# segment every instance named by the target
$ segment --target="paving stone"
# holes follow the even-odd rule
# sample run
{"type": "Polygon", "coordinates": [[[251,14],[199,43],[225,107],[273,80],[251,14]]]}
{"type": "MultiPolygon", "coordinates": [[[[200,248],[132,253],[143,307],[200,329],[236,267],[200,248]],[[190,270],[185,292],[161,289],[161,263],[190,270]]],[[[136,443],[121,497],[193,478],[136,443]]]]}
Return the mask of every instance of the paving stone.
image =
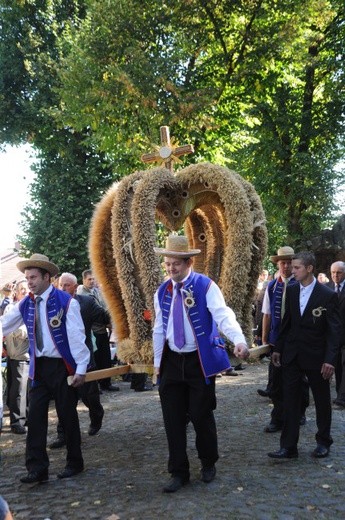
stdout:
{"type": "MultiPolygon", "coordinates": [[[[72,479],[61,481],[55,477],[65,464],[65,450],[49,450],[50,464],[50,479],[48,483],[29,486],[20,483],[20,476],[26,474],[24,462],[25,441],[10,432],[8,413],[4,418],[5,426],[0,439],[2,458],[0,465],[0,492],[8,501],[16,520],[160,520],[164,519],[175,520],[265,520],[344,519],[343,485],[345,472],[345,412],[336,410],[333,414],[333,432],[334,444],[328,459],[314,460],[309,456],[315,445],[315,411],[312,404],[307,411],[307,424],[301,428],[298,459],[281,463],[270,460],[266,452],[279,448],[279,433],[271,434],[264,433],[262,428],[270,421],[271,402],[257,395],[257,389],[265,387],[267,379],[267,363],[247,363],[239,378],[225,377],[217,379],[218,406],[216,412],[220,458],[217,465],[217,477],[209,486],[199,481],[200,465],[194,445],[194,434],[192,426],[188,425],[188,447],[191,469],[191,483],[172,496],[162,493],[162,487],[169,476],[167,472],[167,446],[157,388],[151,392],[137,393],[130,390],[130,384],[119,380],[120,392],[113,394],[104,392],[101,397],[105,410],[104,424],[98,435],[91,437],[87,434],[89,424],[88,411],[82,403],[78,405],[82,435],[82,446],[86,471],[72,479]]],[[[56,437],[56,414],[53,404],[49,412],[48,444],[56,437]]],[[[331,394],[335,397],[334,381],[331,394]]]]}

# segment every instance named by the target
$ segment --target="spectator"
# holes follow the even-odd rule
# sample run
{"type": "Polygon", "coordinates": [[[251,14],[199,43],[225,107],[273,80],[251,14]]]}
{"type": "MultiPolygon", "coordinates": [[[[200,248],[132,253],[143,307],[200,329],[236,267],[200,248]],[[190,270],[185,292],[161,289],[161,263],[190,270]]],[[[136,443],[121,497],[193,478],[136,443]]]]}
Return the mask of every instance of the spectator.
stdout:
{"type": "Polygon", "coordinates": [[[326,285],[336,292],[338,297],[338,304],[342,326],[342,332],[340,340],[340,348],[335,369],[336,388],[337,396],[334,402],[336,406],[341,409],[345,408],[345,363],[345,262],[338,261],[331,264],[331,275],[332,281],[326,285]]]}
{"type": "Polygon", "coordinates": [[[325,284],[330,282],[329,281],[329,280],[325,273],[320,272],[318,275],[317,279],[319,283],[325,284]]]}
{"type": "Polygon", "coordinates": [[[10,511],[8,504],[2,496],[0,494],[0,520],[12,520],[13,518],[13,517],[10,511]]]}
{"type": "Polygon", "coordinates": [[[1,293],[3,296],[3,298],[0,305],[0,316],[2,316],[7,305],[10,303],[11,299],[12,288],[13,284],[12,283],[8,283],[4,285],[1,291],[1,293]]]}
{"type": "MultiPolygon", "coordinates": [[[[27,419],[28,399],[29,354],[28,351],[29,347],[29,343],[26,326],[23,324],[16,330],[6,336],[7,368],[7,403],[10,414],[10,421],[11,431],[16,434],[26,434],[26,429],[25,427],[27,419]]],[[[9,303],[5,310],[4,315],[11,311],[15,304],[23,300],[28,292],[27,280],[21,280],[14,285],[13,292],[12,303],[9,303]]]]}
{"type": "MultiPolygon", "coordinates": [[[[104,323],[93,323],[92,330],[95,337],[97,349],[94,354],[97,369],[105,369],[111,367],[111,357],[110,350],[109,333],[107,327],[104,323]]],[[[87,268],[82,274],[83,284],[78,286],[77,291],[77,295],[91,295],[104,310],[107,310],[106,306],[101,294],[100,289],[96,287],[95,279],[91,270],[87,268]]],[[[101,380],[100,381],[100,386],[102,390],[111,391],[118,391],[120,387],[111,383],[111,378],[106,378],[101,380]]],[[[108,327],[110,327],[110,315],[109,317],[108,327]]]]}

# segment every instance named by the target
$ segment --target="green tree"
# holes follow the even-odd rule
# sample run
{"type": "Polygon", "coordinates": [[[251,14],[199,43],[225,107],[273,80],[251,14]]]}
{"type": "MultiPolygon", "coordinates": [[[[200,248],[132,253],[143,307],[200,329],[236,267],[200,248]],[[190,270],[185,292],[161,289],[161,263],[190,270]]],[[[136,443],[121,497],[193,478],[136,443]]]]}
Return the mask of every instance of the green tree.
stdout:
{"type": "Polygon", "coordinates": [[[23,209],[23,234],[20,238],[23,254],[43,252],[59,265],[60,269],[75,272],[78,276],[89,264],[87,247],[89,222],[95,205],[114,178],[109,162],[102,153],[86,145],[87,130],[83,129],[79,132],[56,123],[51,111],[60,101],[55,89],[59,83],[56,72],[59,61],[67,49],[57,44],[62,33],[68,27],[76,26],[85,15],[85,2],[77,0],[23,0],[11,1],[1,0],[0,69],[0,141],[13,144],[28,141],[32,143],[39,159],[35,166],[36,176],[31,189],[31,204],[23,209]]]}
{"type": "MultiPolygon", "coordinates": [[[[294,246],[304,237],[320,227],[331,215],[335,185],[345,176],[335,173],[334,167],[343,149],[344,124],[344,6],[341,0],[294,0],[290,2],[279,0],[171,0],[168,4],[155,0],[88,0],[84,2],[61,0],[21,0],[16,2],[0,0],[5,29],[0,37],[1,74],[0,91],[2,142],[15,142],[29,137],[42,154],[41,174],[33,192],[35,203],[25,234],[38,237],[40,215],[48,230],[57,216],[50,201],[57,186],[51,179],[55,179],[68,188],[73,205],[81,191],[91,185],[90,209],[111,181],[110,163],[118,178],[141,166],[140,155],[158,141],[158,126],[169,125],[173,136],[180,142],[193,142],[196,152],[191,161],[209,160],[229,165],[253,182],[262,198],[267,215],[271,249],[286,239],[294,246]],[[77,175],[78,182],[71,183],[70,171],[79,147],[90,159],[84,185],[81,176],[77,175]],[[71,134],[77,136],[72,147],[70,142],[71,134]]],[[[82,205],[72,211],[83,214],[78,222],[86,221],[90,215],[82,205]]],[[[64,248],[73,242],[81,244],[66,233],[64,248]]],[[[35,243],[26,242],[28,251],[35,243]]]]}
{"type": "Polygon", "coordinates": [[[278,0],[237,2],[233,1],[171,1],[168,5],[153,1],[138,2],[134,0],[127,2],[107,1],[90,2],[86,20],[78,30],[67,35],[71,49],[60,68],[62,109],[59,115],[65,123],[77,128],[90,127],[90,140],[99,149],[111,154],[123,175],[130,166],[137,167],[140,154],[146,145],[145,136],[156,143],[160,124],[169,124],[173,136],[193,143],[197,151],[192,161],[206,159],[229,164],[253,182],[262,197],[267,215],[271,239],[270,247],[274,248],[286,239],[294,246],[319,228],[332,215],[335,186],[344,176],[336,173],[335,166],[342,152],[344,129],[343,65],[344,49],[344,5],[338,1],[283,2],[278,0]]]}

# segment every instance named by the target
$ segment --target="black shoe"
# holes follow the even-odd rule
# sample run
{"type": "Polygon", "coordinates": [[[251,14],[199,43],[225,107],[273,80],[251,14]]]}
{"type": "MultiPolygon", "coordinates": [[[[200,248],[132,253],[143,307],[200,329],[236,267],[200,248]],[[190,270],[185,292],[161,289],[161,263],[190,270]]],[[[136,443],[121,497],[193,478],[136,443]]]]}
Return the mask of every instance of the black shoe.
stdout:
{"type": "Polygon", "coordinates": [[[153,389],[154,388],[148,387],[144,386],[146,387],[136,389],[133,391],[138,392],[152,391],[153,389]]]}
{"type": "Polygon", "coordinates": [[[300,426],[302,426],[306,424],[306,416],[304,415],[300,417],[300,423],[299,421],[300,426]]]}
{"type": "Polygon", "coordinates": [[[282,430],[282,425],[281,425],[274,423],[270,423],[264,428],[264,432],[269,433],[274,433],[279,431],[282,430]]]}
{"type": "Polygon", "coordinates": [[[120,387],[116,385],[110,384],[106,386],[105,387],[101,386],[101,390],[106,391],[114,392],[115,391],[119,391],[120,389],[120,387]]]}
{"type": "Polygon", "coordinates": [[[238,375],[234,368],[232,368],[227,370],[223,372],[222,371],[222,375],[227,376],[238,376],[239,374],[238,375]]]}
{"type": "Polygon", "coordinates": [[[329,454],[329,447],[325,446],[321,444],[317,444],[317,446],[311,455],[315,458],[324,458],[328,456],[329,454]]]}
{"type": "Polygon", "coordinates": [[[40,471],[42,472],[36,471],[31,471],[25,477],[21,477],[20,480],[23,483],[29,484],[39,482],[44,482],[48,481],[48,471],[40,471]]]}
{"type": "Polygon", "coordinates": [[[213,466],[206,468],[207,467],[201,469],[201,480],[206,483],[210,483],[215,478],[216,474],[216,468],[213,464],[213,466]]]}
{"type": "Polygon", "coordinates": [[[275,452],[269,452],[268,455],[270,458],[279,459],[289,459],[298,458],[298,453],[297,449],[292,449],[282,448],[275,452]]]}
{"type": "Polygon", "coordinates": [[[263,397],[270,397],[270,392],[268,390],[258,389],[257,391],[258,395],[262,396],[263,397]]]}
{"type": "Polygon", "coordinates": [[[26,428],[23,426],[19,424],[16,424],[11,426],[11,432],[15,434],[26,434],[26,428]]]}
{"type": "Polygon", "coordinates": [[[163,488],[163,492],[168,493],[173,493],[179,490],[180,489],[189,482],[189,478],[184,478],[177,476],[173,476],[169,481],[163,488]]]}
{"type": "Polygon", "coordinates": [[[84,469],[83,467],[79,468],[72,468],[66,467],[63,471],[57,474],[57,477],[60,479],[69,478],[82,472],[84,469]]]}
{"type": "Polygon", "coordinates": [[[93,436],[96,435],[101,428],[102,426],[102,424],[95,426],[90,425],[90,426],[88,430],[88,434],[89,436],[93,436]]]}
{"type": "Polygon", "coordinates": [[[58,439],[52,442],[49,446],[50,449],[58,449],[66,445],[66,443],[65,439],[59,438],[58,439]]]}

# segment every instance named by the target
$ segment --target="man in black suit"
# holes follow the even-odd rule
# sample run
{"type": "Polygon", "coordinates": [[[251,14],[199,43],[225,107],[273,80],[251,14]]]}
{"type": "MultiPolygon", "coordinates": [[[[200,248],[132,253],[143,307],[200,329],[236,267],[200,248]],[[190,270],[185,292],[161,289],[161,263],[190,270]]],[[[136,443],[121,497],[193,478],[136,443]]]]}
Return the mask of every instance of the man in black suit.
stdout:
{"type": "Polygon", "coordinates": [[[306,374],[315,401],[317,429],[316,438],[317,446],[312,453],[313,457],[320,458],[328,456],[330,447],[333,442],[331,435],[331,416],[330,379],[334,373],[336,361],[338,355],[341,324],[338,308],[338,300],[336,294],[329,288],[319,283],[314,277],[315,263],[315,258],[312,252],[302,252],[295,255],[292,261],[292,269],[295,279],[298,283],[287,288],[286,299],[286,309],[282,324],[272,356],[272,362],[277,366],[282,366],[283,376],[284,406],[284,422],[278,451],[268,453],[269,457],[276,459],[289,459],[298,457],[297,443],[299,438],[301,398],[302,394],[301,375],[306,374]]]}
{"type": "Polygon", "coordinates": [[[334,290],[337,293],[340,315],[342,323],[342,331],[340,343],[340,349],[335,370],[335,374],[337,397],[334,402],[337,408],[344,409],[345,407],[345,262],[337,261],[332,264],[330,269],[332,281],[327,283],[327,286],[334,290]]]}

